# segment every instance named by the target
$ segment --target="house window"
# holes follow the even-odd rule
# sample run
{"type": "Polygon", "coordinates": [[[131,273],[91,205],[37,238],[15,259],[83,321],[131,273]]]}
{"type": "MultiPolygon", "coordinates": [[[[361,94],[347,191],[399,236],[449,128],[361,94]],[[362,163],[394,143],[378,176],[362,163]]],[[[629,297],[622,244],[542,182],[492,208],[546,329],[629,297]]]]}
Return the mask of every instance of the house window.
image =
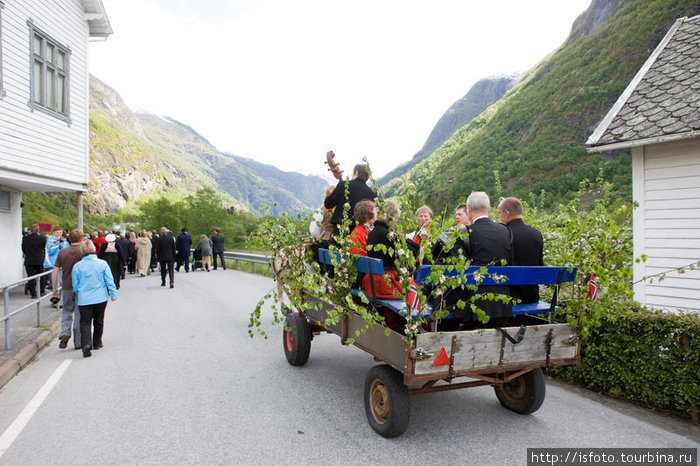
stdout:
{"type": "Polygon", "coordinates": [[[7,212],[11,210],[11,197],[9,192],[5,191],[0,191],[0,212],[7,212]]]}
{"type": "Polygon", "coordinates": [[[60,44],[28,21],[30,32],[31,77],[30,82],[31,93],[30,100],[30,107],[52,115],[64,120],[70,123],[69,106],[69,64],[70,50],[60,44]]]}

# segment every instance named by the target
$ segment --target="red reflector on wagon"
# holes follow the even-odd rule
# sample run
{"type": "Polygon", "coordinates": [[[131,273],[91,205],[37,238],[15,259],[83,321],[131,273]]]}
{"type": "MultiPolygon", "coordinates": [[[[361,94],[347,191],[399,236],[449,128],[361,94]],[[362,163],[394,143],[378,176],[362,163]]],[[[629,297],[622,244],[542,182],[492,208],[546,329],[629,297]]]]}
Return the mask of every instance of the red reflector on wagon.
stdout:
{"type": "Polygon", "coordinates": [[[442,347],[437,357],[431,366],[447,365],[451,364],[450,363],[450,359],[447,354],[445,347],[442,347]]]}

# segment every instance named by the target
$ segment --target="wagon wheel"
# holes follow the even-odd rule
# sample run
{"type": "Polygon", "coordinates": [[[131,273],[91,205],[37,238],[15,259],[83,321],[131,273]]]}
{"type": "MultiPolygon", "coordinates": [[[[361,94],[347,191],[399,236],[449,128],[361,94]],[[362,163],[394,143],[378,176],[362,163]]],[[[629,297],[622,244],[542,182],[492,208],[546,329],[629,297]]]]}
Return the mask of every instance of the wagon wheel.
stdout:
{"type": "Polygon", "coordinates": [[[286,327],[290,329],[283,328],[283,347],[286,358],[289,364],[293,366],[302,366],[308,361],[311,343],[311,333],[308,321],[297,313],[288,313],[285,318],[286,327]]]}
{"type": "Polygon", "coordinates": [[[498,399],[503,406],[519,414],[529,414],[538,410],[542,404],[544,400],[546,392],[546,386],[544,376],[541,369],[537,368],[517,378],[510,382],[494,387],[495,392],[498,399]]]}
{"type": "Polygon", "coordinates": [[[378,365],[369,370],[365,380],[364,405],[369,424],[378,433],[384,437],[390,438],[402,435],[408,427],[410,416],[410,394],[408,388],[404,385],[401,373],[387,365],[378,365]]]}

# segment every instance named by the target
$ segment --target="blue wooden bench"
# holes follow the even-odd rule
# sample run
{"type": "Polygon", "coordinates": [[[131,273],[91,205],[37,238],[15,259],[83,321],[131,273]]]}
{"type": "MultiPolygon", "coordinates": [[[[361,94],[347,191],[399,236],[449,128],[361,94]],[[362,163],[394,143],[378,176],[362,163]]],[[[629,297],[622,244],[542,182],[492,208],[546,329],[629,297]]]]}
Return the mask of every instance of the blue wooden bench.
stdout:
{"type": "MultiPolygon", "coordinates": [[[[518,304],[513,304],[513,315],[536,314],[548,313],[550,321],[553,321],[553,315],[558,298],[559,288],[562,283],[574,281],[577,271],[575,267],[552,266],[470,266],[462,274],[462,285],[550,285],[554,287],[552,302],[540,301],[536,303],[518,304]],[[477,281],[475,274],[482,275],[481,282],[477,281]],[[487,273],[481,273],[485,269],[487,273]]],[[[415,278],[416,283],[420,286],[430,285],[429,278],[434,268],[442,268],[441,273],[449,277],[460,276],[459,272],[449,265],[423,265],[418,268],[415,278]]],[[[356,296],[363,294],[375,305],[383,306],[407,318],[406,304],[402,299],[374,299],[362,290],[353,289],[352,293],[356,296]]],[[[358,272],[384,276],[383,262],[378,259],[360,256],[355,261],[354,266],[358,272]]],[[[333,257],[336,263],[340,260],[340,254],[336,251],[332,251],[325,249],[319,249],[319,261],[324,264],[333,265],[333,257]]],[[[421,311],[413,310],[413,317],[421,316],[426,317],[432,314],[432,303],[423,303],[421,311]]],[[[444,318],[452,318],[451,313],[444,318]]]]}

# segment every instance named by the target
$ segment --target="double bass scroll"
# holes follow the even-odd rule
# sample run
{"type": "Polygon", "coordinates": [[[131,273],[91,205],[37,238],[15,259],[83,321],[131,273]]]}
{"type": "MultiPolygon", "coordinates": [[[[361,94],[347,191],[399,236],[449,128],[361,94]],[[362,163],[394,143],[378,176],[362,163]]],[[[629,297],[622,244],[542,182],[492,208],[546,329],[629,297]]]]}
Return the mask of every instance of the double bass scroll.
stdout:
{"type": "Polygon", "coordinates": [[[343,172],[340,168],[339,164],[334,161],[335,155],[332,150],[327,152],[326,156],[326,160],[324,163],[328,165],[328,170],[332,172],[334,176],[337,180],[343,180],[343,172]]]}

